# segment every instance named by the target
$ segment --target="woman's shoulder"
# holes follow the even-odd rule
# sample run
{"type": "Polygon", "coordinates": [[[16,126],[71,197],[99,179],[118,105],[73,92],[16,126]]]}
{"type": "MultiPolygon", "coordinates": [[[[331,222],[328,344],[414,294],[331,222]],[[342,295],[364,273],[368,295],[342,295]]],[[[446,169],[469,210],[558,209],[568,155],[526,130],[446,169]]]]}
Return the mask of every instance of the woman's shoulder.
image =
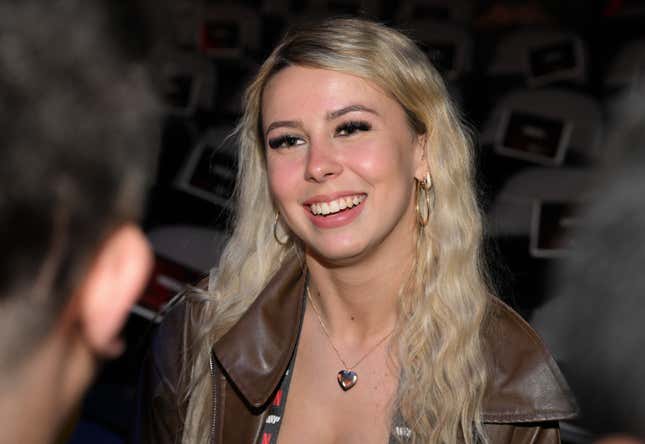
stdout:
{"type": "Polygon", "coordinates": [[[164,382],[169,383],[174,386],[179,377],[179,373],[181,365],[181,358],[185,349],[185,336],[184,331],[187,317],[188,305],[190,305],[182,295],[172,307],[168,309],[159,325],[156,328],[150,346],[150,358],[156,370],[164,382]]]}
{"type": "Polygon", "coordinates": [[[484,399],[483,412],[484,422],[495,423],[554,421],[575,417],[578,410],[572,393],[557,365],[537,333],[514,311],[499,299],[493,297],[485,324],[483,337],[489,365],[490,376],[484,399]]]}
{"type": "Polygon", "coordinates": [[[150,345],[150,353],[153,363],[160,375],[169,382],[178,380],[181,367],[187,358],[186,353],[189,348],[187,342],[189,337],[191,310],[195,310],[198,303],[191,298],[189,292],[205,290],[207,283],[206,278],[195,286],[187,289],[181,294],[177,296],[170,306],[163,311],[163,319],[157,327],[150,345]]]}
{"type": "Polygon", "coordinates": [[[161,323],[156,327],[147,352],[143,360],[137,394],[137,417],[131,441],[151,443],[180,442],[182,424],[185,413],[180,390],[180,378],[187,359],[187,331],[191,315],[191,304],[184,294],[176,298],[176,302],[166,310],[161,323]]]}

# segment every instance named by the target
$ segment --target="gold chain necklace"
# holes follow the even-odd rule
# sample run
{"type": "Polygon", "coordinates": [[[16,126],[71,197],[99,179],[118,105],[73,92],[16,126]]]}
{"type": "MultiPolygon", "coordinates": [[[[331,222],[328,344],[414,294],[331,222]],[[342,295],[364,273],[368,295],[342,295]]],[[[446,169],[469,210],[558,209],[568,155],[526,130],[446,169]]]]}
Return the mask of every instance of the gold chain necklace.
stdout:
{"type": "Polygon", "coordinates": [[[335,352],[341,363],[343,364],[344,368],[337,373],[337,381],[344,392],[354,387],[358,379],[358,374],[353,369],[357,366],[379,346],[389,338],[393,334],[394,329],[391,331],[366,352],[354,365],[350,366],[349,367],[334,344],[318,309],[313,300],[310,291],[308,284],[306,290],[308,299],[318,319],[323,332],[327,338],[329,343],[335,352]]]}

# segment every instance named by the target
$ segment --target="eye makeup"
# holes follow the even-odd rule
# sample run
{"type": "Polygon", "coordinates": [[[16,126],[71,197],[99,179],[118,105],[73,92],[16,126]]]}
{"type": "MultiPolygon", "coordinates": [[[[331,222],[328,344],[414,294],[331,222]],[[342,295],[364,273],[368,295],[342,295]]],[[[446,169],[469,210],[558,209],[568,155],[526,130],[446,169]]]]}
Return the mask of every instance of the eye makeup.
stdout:
{"type": "Polygon", "coordinates": [[[336,128],[335,134],[339,136],[348,136],[353,134],[359,131],[368,131],[371,129],[371,125],[367,122],[363,121],[349,121],[343,123],[336,128]]]}
{"type": "MultiPolygon", "coordinates": [[[[351,120],[343,123],[337,126],[334,132],[334,135],[344,137],[350,136],[358,132],[363,132],[371,130],[372,125],[365,121],[355,121],[351,120]]],[[[290,148],[305,143],[302,138],[294,135],[285,134],[268,139],[268,144],[271,149],[290,148]]]]}
{"type": "Polygon", "coordinates": [[[282,135],[268,139],[268,144],[270,148],[275,149],[282,148],[286,148],[298,145],[304,143],[301,138],[295,136],[289,135],[282,135]]]}

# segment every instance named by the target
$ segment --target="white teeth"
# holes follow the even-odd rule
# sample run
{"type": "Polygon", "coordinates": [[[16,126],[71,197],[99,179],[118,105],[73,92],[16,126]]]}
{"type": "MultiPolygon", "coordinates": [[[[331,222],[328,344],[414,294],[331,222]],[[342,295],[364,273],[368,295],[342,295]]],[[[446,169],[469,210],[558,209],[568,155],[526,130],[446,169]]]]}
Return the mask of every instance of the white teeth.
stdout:
{"type": "Polygon", "coordinates": [[[363,195],[357,195],[353,196],[349,196],[341,198],[328,202],[310,204],[310,211],[315,215],[324,215],[333,214],[348,208],[351,208],[358,205],[367,197],[363,195]]]}

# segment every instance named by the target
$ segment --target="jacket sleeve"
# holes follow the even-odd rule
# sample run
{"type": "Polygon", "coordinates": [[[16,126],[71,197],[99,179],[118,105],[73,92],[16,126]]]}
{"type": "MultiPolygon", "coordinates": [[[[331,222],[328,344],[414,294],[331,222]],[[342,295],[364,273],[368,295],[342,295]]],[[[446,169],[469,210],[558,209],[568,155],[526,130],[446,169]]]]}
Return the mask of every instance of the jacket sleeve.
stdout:
{"type": "Polygon", "coordinates": [[[486,424],[486,430],[490,444],[560,444],[560,434],[559,427],[557,422],[547,422],[549,423],[529,424],[486,424]]]}
{"type": "Polygon", "coordinates": [[[184,303],[180,305],[167,314],[153,338],[150,349],[144,360],[137,393],[137,413],[133,427],[130,442],[141,444],[179,444],[181,440],[184,415],[180,405],[177,387],[179,378],[179,371],[182,360],[183,329],[183,315],[185,311],[184,303]]]}
{"type": "Polygon", "coordinates": [[[163,378],[154,360],[153,354],[149,353],[145,360],[138,391],[137,415],[132,442],[140,444],[179,444],[181,440],[181,435],[178,425],[181,418],[177,406],[177,402],[174,395],[174,390],[163,382],[163,378]]]}

